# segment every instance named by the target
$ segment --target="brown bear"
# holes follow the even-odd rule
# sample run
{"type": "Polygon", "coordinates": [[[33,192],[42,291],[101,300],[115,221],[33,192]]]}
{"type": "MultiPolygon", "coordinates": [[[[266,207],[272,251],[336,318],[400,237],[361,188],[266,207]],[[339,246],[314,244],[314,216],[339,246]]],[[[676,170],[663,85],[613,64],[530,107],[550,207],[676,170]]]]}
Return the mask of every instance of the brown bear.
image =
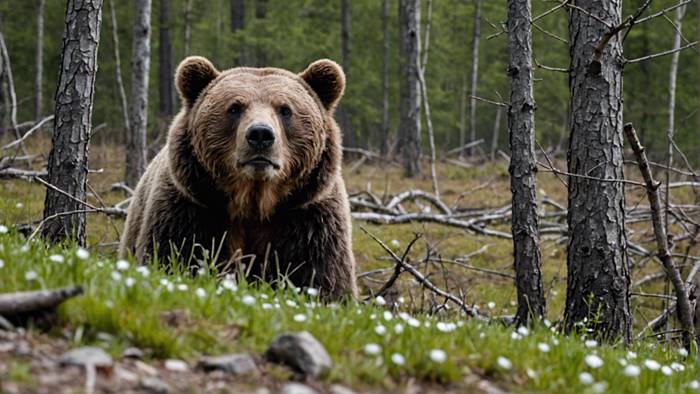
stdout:
{"type": "Polygon", "coordinates": [[[206,250],[215,255],[218,267],[228,267],[248,256],[246,274],[251,279],[270,279],[281,273],[286,275],[295,286],[314,286],[331,299],[357,295],[354,260],[351,244],[351,223],[347,192],[341,174],[341,133],[332,115],[344,91],[345,77],[339,65],[329,60],[317,60],[299,74],[276,68],[235,68],[220,72],[205,57],[187,57],[177,68],[175,82],[182,101],[182,109],[172,122],[165,145],[152,161],[137,186],[128,212],[119,252],[122,257],[132,255],[141,263],[154,256],[165,262],[170,256],[180,256],[180,260],[195,261],[206,250]]]}

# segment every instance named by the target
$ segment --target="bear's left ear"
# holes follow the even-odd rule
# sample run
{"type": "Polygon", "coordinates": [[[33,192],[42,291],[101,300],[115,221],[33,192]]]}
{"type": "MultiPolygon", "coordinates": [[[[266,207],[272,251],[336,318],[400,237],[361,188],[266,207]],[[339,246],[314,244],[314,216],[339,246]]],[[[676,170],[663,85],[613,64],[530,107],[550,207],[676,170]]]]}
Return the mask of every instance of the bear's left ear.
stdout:
{"type": "Polygon", "coordinates": [[[212,81],[219,75],[219,72],[208,59],[200,56],[190,56],[183,60],[177,68],[175,79],[176,85],[184,104],[189,107],[193,105],[201,93],[208,85],[212,81]]]}
{"type": "Polygon", "coordinates": [[[326,59],[322,59],[314,62],[307,67],[300,75],[300,76],[311,88],[317,95],[325,108],[329,110],[333,109],[343,94],[345,85],[345,75],[341,67],[336,62],[326,59]]]}

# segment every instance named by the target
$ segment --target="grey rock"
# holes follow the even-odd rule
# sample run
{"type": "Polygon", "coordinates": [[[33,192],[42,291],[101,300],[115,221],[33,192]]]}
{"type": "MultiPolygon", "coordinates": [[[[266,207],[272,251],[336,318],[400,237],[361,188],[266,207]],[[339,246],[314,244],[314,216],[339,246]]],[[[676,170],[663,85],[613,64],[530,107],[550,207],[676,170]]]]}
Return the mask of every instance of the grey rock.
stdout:
{"type": "Polygon", "coordinates": [[[155,394],[167,394],[173,391],[168,384],[157,378],[153,377],[146,377],[141,380],[139,386],[143,390],[155,394]]]}
{"type": "Polygon", "coordinates": [[[348,388],[344,386],[337,384],[335,384],[331,386],[329,390],[331,394],[355,394],[355,392],[348,388]]]}
{"type": "Polygon", "coordinates": [[[164,365],[165,369],[170,371],[177,372],[184,372],[188,371],[189,367],[187,363],[185,361],[177,359],[169,359],[165,360],[164,365]]]}
{"type": "Polygon", "coordinates": [[[280,394],[318,394],[318,392],[312,388],[308,386],[298,383],[289,383],[281,388],[280,394]]]}
{"type": "Polygon", "coordinates": [[[324,347],[309,333],[305,331],[294,333],[285,333],[278,336],[273,340],[266,352],[266,358],[273,362],[285,364],[304,374],[314,377],[319,377],[325,375],[333,365],[330,357],[324,347]]]}
{"type": "Polygon", "coordinates": [[[144,354],[143,350],[140,349],[135,347],[129,347],[124,350],[122,354],[122,358],[138,359],[140,360],[144,358],[144,354]]]}
{"type": "Polygon", "coordinates": [[[248,374],[248,373],[257,372],[257,367],[252,357],[248,354],[229,354],[231,355],[226,355],[211,357],[204,357],[199,360],[197,367],[205,371],[221,371],[237,375],[248,374]]]}
{"type": "Polygon", "coordinates": [[[99,368],[104,368],[111,367],[113,363],[111,356],[102,349],[98,347],[92,347],[88,346],[88,347],[75,348],[68,351],[61,356],[59,361],[63,365],[68,365],[81,366],[92,365],[99,368]]]}

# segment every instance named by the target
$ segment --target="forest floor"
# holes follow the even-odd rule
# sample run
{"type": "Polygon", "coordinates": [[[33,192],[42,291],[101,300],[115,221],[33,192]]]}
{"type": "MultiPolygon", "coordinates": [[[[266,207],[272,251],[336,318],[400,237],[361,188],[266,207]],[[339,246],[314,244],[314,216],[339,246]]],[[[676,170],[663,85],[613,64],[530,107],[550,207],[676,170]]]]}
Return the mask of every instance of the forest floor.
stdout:
{"type": "MultiPolygon", "coordinates": [[[[0,292],[81,284],[86,292],[59,308],[58,319],[50,330],[34,327],[19,333],[0,332],[0,392],[80,392],[87,382],[84,370],[59,366],[58,359],[66,349],[90,344],[104,348],[116,361],[110,369],[98,371],[95,387],[98,392],[139,391],[147,377],[156,377],[176,392],[257,392],[264,387],[276,393],[287,381],[303,379],[289,369],[267,362],[262,355],[274,336],[285,331],[310,331],[326,348],[335,364],[326,378],[302,380],[320,392],[331,392],[337,383],[359,392],[493,392],[497,389],[516,392],[694,392],[698,367],[685,361],[674,340],[643,335],[628,348],[599,344],[580,336],[566,337],[547,325],[518,333],[499,324],[472,321],[419,285],[405,273],[386,297],[386,305],[373,303],[324,305],[310,295],[237,281],[235,287],[228,286],[212,271],[193,277],[182,272],[167,273],[154,266],[144,269],[116,264],[115,251],[123,221],[95,213],[88,216],[88,257],[71,245],[50,248],[39,242],[28,242],[12,229],[15,224],[35,222],[41,217],[44,192],[42,185],[21,180],[0,180],[0,223],[11,230],[0,236],[0,292]],[[195,367],[200,356],[249,352],[256,362],[258,373],[242,376],[201,372],[195,367]],[[135,347],[145,352],[142,361],[123,356],[124,350],[135,347]],[[186,371],[167,369],[167,359],[185,360],[186,371]]],[[[515,310],[511,241],[477,234],[438,224],[383,225],[354,222],[353,240],[362,296],[377,290],[390,275],[394,264],[382,248],[359,227],[363,227],[401,254],[418,232],[422,235],[407,258],[438,285],[490,316],[512,315],[515,310]],[[444,261],[462,259],[463,265],[424,260],[427,253],[444,261]]],[[[510,203],[510,189],[506,161],[498,161],[467,168],[443,162],[438,166],[441,196],[446,204],[461,209],[497,209],[510,203]]],[[[350,194],[370,190],[378,196],[389,196],[411,189],[432,190],[429,177],[404,179],[398,166],[369,164],[345,175],[350,194]]],[[[566,294],[566,239],[554,233],[542,237],[543,270],[549,320],[554,327],[561,318],[566,294]]],[[[94,144],[90,151],[91,168],[104,170],[90,175],[91,204],[109,206],[125,199],[124,192],[112,190],[111,185],[122,178],[123,150],[94,144]]],[[[665,292],[661,280],[633,288],[632,306],[635,319],[635,335],[662,310],[664,298],[643,296],[665,292]]],[[[538,176],[538,194],[566,207],[566,188],[559,177],[542,171],[538,176]]],[[[628,224],[629,239],[641,246],[654,250],[649,221],[628,224]]],[[[662,270],[656,262],[632,255],[632,282],[662,270]]],[[[627,207],[645,206],[643,189],[628,187],[627,207]]],[[[691,190],[675,189],[672,198],[676,204],[695,202],[691,190]]],[[[508,222],[496,222],[493,228],[509,233],[508,222]]],[[[635,168],[627,168],[628,177],[637,178],[635,168]]],[[[565,224],[565,216],[547,220],[565,224]]],[[[684,241],[678,241],[677,250],[685,251],[684,241]]],[[[562,169],[566,164],[554,161],[562,169]]]]}

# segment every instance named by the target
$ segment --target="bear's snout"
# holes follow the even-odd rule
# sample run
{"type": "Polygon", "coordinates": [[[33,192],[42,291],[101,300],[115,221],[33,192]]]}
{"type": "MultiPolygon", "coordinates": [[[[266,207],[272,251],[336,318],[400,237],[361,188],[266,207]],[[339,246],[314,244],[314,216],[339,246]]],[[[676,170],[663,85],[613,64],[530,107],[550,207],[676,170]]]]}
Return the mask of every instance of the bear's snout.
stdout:
{"type": "Polygon", "coordinates": [[[275,140],[275,136],[272,127],[266,124],[257,123],[259,124],[254,124],[249,127],[246,132],[246,140],[251,149],[257,152],[263,151],[272,146],[275,140]]]}

